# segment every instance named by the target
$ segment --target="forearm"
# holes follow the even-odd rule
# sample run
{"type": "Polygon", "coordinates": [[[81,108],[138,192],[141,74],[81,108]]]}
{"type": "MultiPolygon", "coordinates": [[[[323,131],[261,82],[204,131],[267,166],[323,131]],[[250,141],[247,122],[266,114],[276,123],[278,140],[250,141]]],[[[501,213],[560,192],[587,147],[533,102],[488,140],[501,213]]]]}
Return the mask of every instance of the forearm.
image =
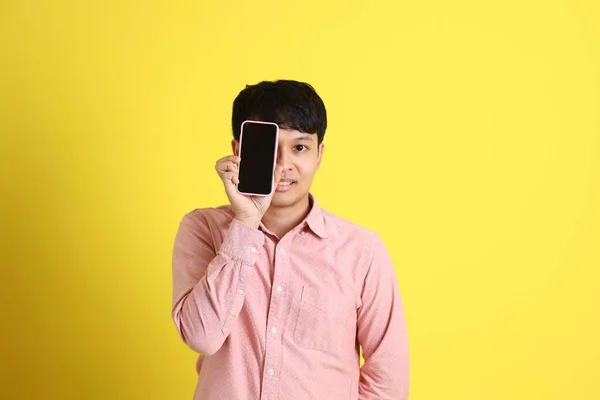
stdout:
{"type": "Polygon", "coordinates": [[[393,338],[389,338],[388,343],[380,347],[376,352],[371,355],[370,359],[365,361],[360,371],[359,390],[359,400],[405,400],[408,398],[409,382],[409,363],[408,342],[405,334],[401,334],[393,338]]]}
{"type": "Polygon", "coordinates": [[[231,322],[236,319],[241,309],[246,288],[247,276],[249,267],[236,260],[232,260],[222,264],[222,257],[217,257],[214,264],[209,265],[208,270],[210,274],[205,276],[193,287],[192,291],[182,298],[175,308],[173,318],[182,339],[188,346],[196,351],[210,355],[215,353],[221,346],[227,336],[230,332],[231,322]]]}
{"type": "Polygon", "coordinates": [[[174,298],[172,316],[181,338],[193,350],[210,355],[217,352],[231,331],[233,322],[237,319],[242,307],[249,279],[261,243],[262,235],[255,229],[237,222],[233,222],[216,256],[205,266],[206,260],[199,256],[176,256],[188,245],[183,238],[187,235],[181,235],[181,241],[176,241],[173,272],[174,298]],[[204,270],[200,276],[196,278],[189,273],[204,270]]]}
{"type": "Polygon", "coordinates": [[[377,237],[374,243],[373,254],[369,269],[366,274],[362,296],[363,307],[359,309],[358,330],[358,336],[365,361],[360,371],[359,392],[359,400],[407,400],[409,390],[409,347],[406,322],[396,274],[390,257],[382,241],[377,237]]]}

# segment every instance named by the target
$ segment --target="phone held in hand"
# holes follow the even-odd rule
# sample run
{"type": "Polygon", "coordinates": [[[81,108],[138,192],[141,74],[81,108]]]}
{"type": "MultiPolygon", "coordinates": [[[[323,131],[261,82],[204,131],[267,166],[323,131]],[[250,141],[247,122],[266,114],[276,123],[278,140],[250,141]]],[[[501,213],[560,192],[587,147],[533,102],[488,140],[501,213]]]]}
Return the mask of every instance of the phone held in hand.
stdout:
{"type": "Polygon", "coordinates": [[[277,123],[247,120],[241,124],[240,145],[240,160],[238,172],[238,178],[239,182],[237,188],[238,193],[245,195],[260,196],[268,196],[274,189],[274,175],[278,143],[279,129],[277,123]]]}

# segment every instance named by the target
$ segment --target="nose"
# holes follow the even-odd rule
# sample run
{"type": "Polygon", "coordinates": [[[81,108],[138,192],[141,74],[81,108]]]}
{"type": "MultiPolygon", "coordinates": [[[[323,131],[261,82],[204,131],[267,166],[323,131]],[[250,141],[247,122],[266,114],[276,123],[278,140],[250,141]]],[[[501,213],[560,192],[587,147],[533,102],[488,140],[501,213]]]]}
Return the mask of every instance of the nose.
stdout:
{"type": "Polygon", "coordinates": [[[291,160],[290,156],[287,151],[281,148],[278,148],[277,155],[277,165],[281,167],[285,170],[290,169],[291,165],[291,160]]]}

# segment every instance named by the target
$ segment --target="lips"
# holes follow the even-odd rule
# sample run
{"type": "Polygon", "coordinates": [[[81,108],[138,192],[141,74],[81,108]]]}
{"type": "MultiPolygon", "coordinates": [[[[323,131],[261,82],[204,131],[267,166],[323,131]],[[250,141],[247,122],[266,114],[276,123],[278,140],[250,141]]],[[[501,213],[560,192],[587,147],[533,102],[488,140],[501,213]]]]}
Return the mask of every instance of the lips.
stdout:
{"type": "Polygon", "coordinates": [[[293,180],[292,180],[288,178],[284,178],[279,181],[280,184],[284,183],[285,184],[295,183],[297,181],[293,180]]]}
{"type": "Polygon", "coordinates": [[[284,181],[280,181],[277,186],[276,189],[278,192],[284,192],[290,190],[293,185],[293,184],[297,183],[295,181],[283,180],[284,181]]]}

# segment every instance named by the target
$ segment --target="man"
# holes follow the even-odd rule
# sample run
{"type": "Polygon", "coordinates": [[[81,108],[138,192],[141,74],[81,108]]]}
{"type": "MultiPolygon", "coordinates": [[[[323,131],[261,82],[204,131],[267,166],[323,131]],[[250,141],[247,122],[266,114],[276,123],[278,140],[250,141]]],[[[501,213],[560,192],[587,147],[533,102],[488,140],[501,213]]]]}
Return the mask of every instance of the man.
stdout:
{"type": "Polygon", "coordinates": [[[314,174],[319,168],[324,152],[323,139],[327,124],[326,111],[322,100],[310,85],[298,81],[280,80],[248,86],[240,92],[233,104],[233,154],[217,160],[216,170],[224,185],[230,204],[214,208],[195,209],[183,217],[176,235],[173,253],[173,319],[182,340],[192,349],[200,354],[196,366],[198,378],[194,399],[224,400],[251,399],[324,400],[373,399],[403,400],[408,398],[409,376],[409,357],[406,324],[396,275],[386,247],[377,234],[321,209],[310,189],[314,174]],[[268,197],[245,196],[237,193],[240,126],[247,119],[276,122],[280,128],[275,176],[276,190],[268,197]],[[365,363],[360,369],[360,345],[365,363]]]}

